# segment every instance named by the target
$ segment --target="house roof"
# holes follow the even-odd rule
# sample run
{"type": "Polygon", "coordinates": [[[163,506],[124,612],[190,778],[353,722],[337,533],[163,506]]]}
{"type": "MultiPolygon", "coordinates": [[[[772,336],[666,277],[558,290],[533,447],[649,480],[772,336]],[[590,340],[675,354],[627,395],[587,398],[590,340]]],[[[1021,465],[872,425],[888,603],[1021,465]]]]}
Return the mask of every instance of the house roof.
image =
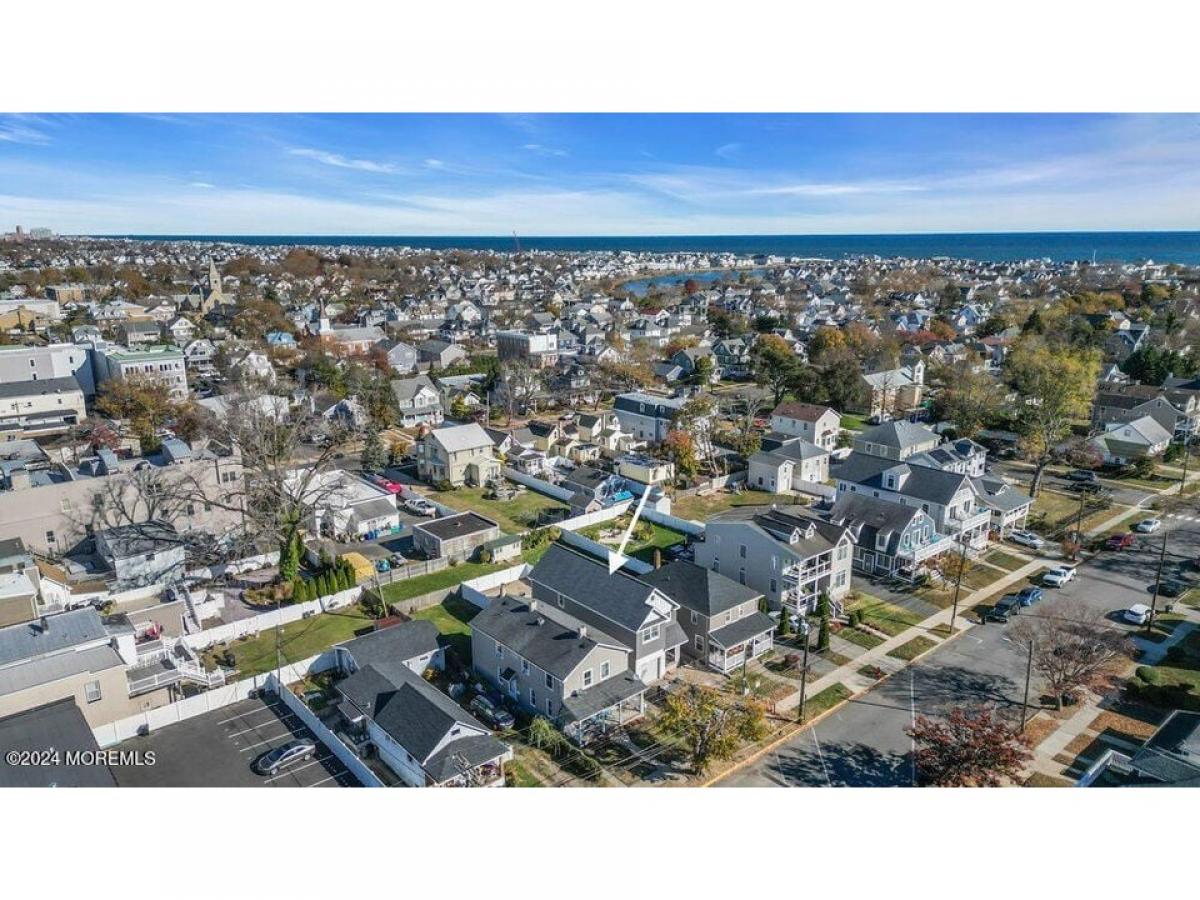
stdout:
{"type": "MultiPolygon", "coordinates": [[[[0,743],[6,750],[55,751],[95,751],[99,749],[93,733],[72,697],[60,700],[0,718],[0,743]]],[[[67,765],[63,759],[51,765],[19,766],[5,764],[0,767],[0,787],[115,787],[116,783],[107,765],[67,765]]]]}
{"type": "Polygon", "coordinates": [[[394,379],[389,383],[393,393],[398,401],[403,402],[411,401],[422,388],[427,388],[437,394],[437,388],[429,377],[425,375],[418,375],[410,378],[394,379]]]}
{"type": "Polygon", "coordinates": [[[708,638],[723,648],[729,648],[749,640],[764,633],[772,632],[776,625],[775,621],[769,616],[758,610],[710,633],[708,638]]]}
{"type": "Polygon", "coordinates": [[[855,439],[856,444],[868,442],[903,449],[929,442],[937,443],[941,440],[937,434],[921,425],[904,420],[896,420],[883,423],[859,434],[855,439]]]}
{"type": "Polygon", "coordinates": [[[503,596],[482,610],[471,621],[471,629],[501,643],[539,668],[562,680],[567,678],[600,644],[628,651],[632,649],[601,631],[588,626],[561,610],[528,599],[503,596]],[[582,627],[586,634],[579,635],[582,627]]]}
{"type": "Polygon", "coordinates": [[[1131,760],[1131,765],[1140,772],[1166,784],[1196,783],[1200,776],[1200,712],[1175,710],[1131,760]]]}
{"type": "Polygon", "coordinates": [[[605,564],[567,548],[564,544],[556,543],[551,545],[526,578],[539,583],[602,615],[629,630],[637,631],[652,615],[651,598],[656,588],[622,570],[610,575],[605,564]]]}
{"type": "Polygon", "coordinates": [[[827,413],[834,412],[830,407],[814,404],[790,401],[779,404],[772,412],[772,416],[778,416],[810,422],[815,422],[827,413]]]}
{"type": "Polygon", "coordinates": [[[0,383],[0,398],[6,399],[81,391],[81,387],[74,376],[67,376],[58,378],[40,379],[36,381],[24,381],[0,383]]]}
{"type": "Polygon", "coordinates": [[[562,701],[564,717],[568,721],[582,721],[622,701],[630,699],[647,690],[647,685],[632,672],[628,671],[598,682],[588,689],[576,692],[562,701]]]}
{"type": "Polygon", "coordinates": [[[886,458],[853,452],[835,473],[838,479],[865,487],[889,490],[921,500],[944,505],[952,501],[955,496],[969,480],[966,475],[920,465],[911,465],[886,458]],[[902,484],[896,489],[884,488],[883,474],[891,469],[906,475],[902,484]]]}
{"type": "Polygon", "coordinates": [[[481,426],[476,423],[439,428],[431,431],[429,437],[437,441],[446,451],[451,452],[482,448],[492,448],[493,443],[481,426]]]}
{"type": "Polygon", "coordinates": [[[90,607],[70,611],[47,617],[41,622],[27,622],[0,628],[0,668],[12,664],[106,638],[108,634],[98,612],[90,607]]]}
{"type": "Polygon", "coordinates": [[[436,651],[438,647],[438,628],[429,620],[410,620],[355,638],[338,646],[350,653],[360,669],[370,664],[386,675],[393,667],[405,665],[408,661],[436,651]]]}
{"type": "Polygon", "coordinates": [[[888,542],[888,551],[893,553],[900,536],[913,520],[926,516],[919,507],[902,505],[878,499],[862,494],[842,492],[829,514],[831,521],[850,528],[859,544],[871,548],[875,547],[877,538],[883,535],[888,542]]]}
{"type": "Polygon", "coordinates": [[[442,541],[465,537],[500,528],[497,523],[477,513],[469,511],[415,524],[412,529],[423,531],[442,541]]]}
{"type": "Polygon", "coordinates": [[[645,582],[657,588],[664,594],[684,607],[709,617],[717,615],[748,601],[756,601],[762,594],[732,579],[704,567],[682,560],[676,560],[639,577],[645,582]]]}

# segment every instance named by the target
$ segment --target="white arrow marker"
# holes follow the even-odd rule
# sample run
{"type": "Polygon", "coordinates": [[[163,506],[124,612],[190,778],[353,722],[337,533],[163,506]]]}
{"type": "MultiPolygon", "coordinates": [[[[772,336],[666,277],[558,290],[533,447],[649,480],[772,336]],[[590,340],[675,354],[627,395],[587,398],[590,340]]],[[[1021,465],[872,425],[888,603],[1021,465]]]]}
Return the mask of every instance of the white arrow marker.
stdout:
{"type": "Polygon", "coordinates": [[[651,488],[647,486],[635,508],[632,518],[622,538],[619,548],[615,551],[609,550],[608,566],[610,575],[614,574],[630,560],[623,554],[639,518],[651,488]]]}

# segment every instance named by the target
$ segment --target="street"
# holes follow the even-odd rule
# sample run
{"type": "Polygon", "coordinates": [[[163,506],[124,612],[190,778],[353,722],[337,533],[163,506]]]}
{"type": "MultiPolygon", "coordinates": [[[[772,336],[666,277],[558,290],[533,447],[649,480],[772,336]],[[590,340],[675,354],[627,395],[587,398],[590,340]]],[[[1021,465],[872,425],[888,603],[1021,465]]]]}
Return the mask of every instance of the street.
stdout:
{"type": "MultiPolygon", "coordinates": [[[[928,656],[865,693],[747,767],[720,782],[719,786],[911,786],[914,782],[912,742],[905,731],[918,714],[937,715],[956,705],[985,704],[1017,723],[1020,719],[1027,655],[1024,649],[1004,639],[1012,625],[990,623],[974,627],[932,651],[928,656]]],[[[1046,589],[1046,597],[1019,617],[1054,615],[1072,597],[1109,618],[1114,627],[1136,633],[1137,629],[1120,621],[1120,612],[1135,603],[1150,603],[1164,533],[1168,542],[1162,577],[1198,584],[1200,576],[1190,565],[1200,554],[1200,504],[1194,497],[1163,518],[1163,529],[1152,535],[1139,536],[1132,547],[1124,551],[1104,551],[1080,565],[1077,578],[1062,589],[1046,589]]],[[[1039,694],[1036,671],[1030,705],[1036,705],[1039,694]]],[[[1158,609],[1162,612],[1165,598],[1159,598],[1158,609]]]]}

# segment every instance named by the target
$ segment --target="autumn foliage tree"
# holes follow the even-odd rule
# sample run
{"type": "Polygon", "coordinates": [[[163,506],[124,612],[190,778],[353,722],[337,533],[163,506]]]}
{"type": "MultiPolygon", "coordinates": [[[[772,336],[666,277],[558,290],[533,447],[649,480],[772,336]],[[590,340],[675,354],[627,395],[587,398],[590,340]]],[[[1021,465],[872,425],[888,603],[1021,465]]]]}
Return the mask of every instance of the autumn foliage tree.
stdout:
{"type": "Polygon", "coordinates": [[[673,462],[678,473],[688,477],[694,476],[698,470],[699,463],[693,438],[688,432],[680,430],[674,430],[667,433],[661,445],[661,451],[666,458],[673,462]]]}
{"type": "Polygon", "coordinates": [[[1032,755],[1024,738],[996,718],[991,709],[955,707],[944,720],[920,715],[906,731],[915,742],[916,769],[920,785],[940,787],[999,786],[1017,777],[1032,755]]]}
{"type": "Polygon", "coordinates": [[[95,408],[102,414],[111,418],[125,421],[146,450],[156,447],[159,442],[155,431],[173,417],[176,410],[176,403],[167,384],[155,378],[135,375],[120,379],[110,379],[103,384],[95,408]]]}
{"type": "Polygon", "coordinates": [[[667,699],[660,722],[663,727],[681,736],[687,747],[692,770],[699,775],[703,774],[712,762],[730,758],[743,742],[760,740],[766,732],[765,715],[761,705],[749,699],[731,703],[714,689],[691,684],[683,690],[671,693],[667,699]]]}

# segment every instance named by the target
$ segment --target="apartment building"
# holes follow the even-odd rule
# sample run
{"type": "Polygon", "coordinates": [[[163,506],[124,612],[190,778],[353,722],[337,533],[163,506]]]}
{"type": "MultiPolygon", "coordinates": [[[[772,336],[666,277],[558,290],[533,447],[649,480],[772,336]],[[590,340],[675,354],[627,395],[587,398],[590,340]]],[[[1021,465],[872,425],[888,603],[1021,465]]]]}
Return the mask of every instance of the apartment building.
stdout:
{"type": "Polygon", "coordinates": [[[62,433],[87,417],[84,394],[74,375],[35,381],[0,383],[0,440],[11,440],[62,433]]]}
{"type": "Polygon", "coordinates": [[[102,384],[109,379],[124,380],[137,377],[157,380],[166,384],[175,399],[186,399],[189,393],[185,357],[182,351],[171,345],[150,345],[137,350],[111,348],[97,354],[98,383],[102,384]]]}
{"type": "Polygon", "coordinates": [[[97,382],[94,372],[94,364],[90,347],[73,343],[47,345],[39,347],[27,346],[0,347],[0,384],[19,383],[74,377],[86,396],[95,395],[97,382]]]}

